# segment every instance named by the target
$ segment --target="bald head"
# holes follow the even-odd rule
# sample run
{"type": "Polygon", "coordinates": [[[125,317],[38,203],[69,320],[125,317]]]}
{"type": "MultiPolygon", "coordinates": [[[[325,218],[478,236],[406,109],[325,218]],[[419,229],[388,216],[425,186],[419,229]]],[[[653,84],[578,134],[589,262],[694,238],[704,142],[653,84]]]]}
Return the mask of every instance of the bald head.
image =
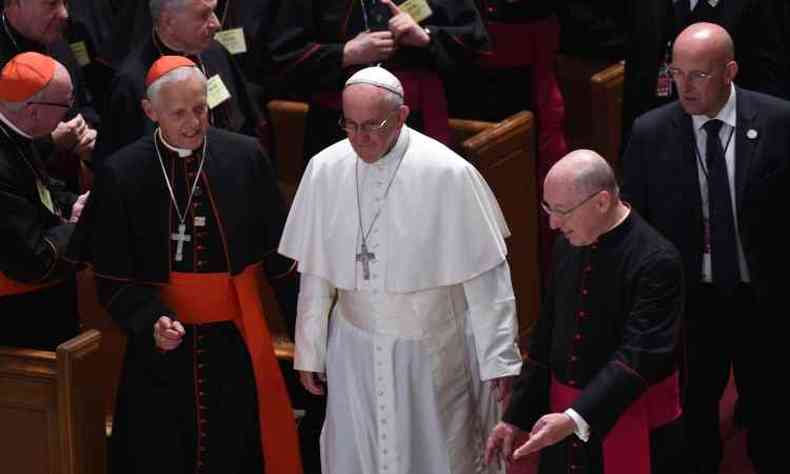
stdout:
{"type": "Polygon", "coordinates": [[[738,66],[734,58],[734,45],[729,33],[720,26],[709,23],[696,23],[685,29],[677,38],[673,47],[673,58],[671,70],[678,92],[679,101],[684,110],[690,115],[703,115],[713,118],[719,113],[729,99],[733,83],[738,71],[738,66]]]}
{"type": "Polygon", "coordinates": [[[566,188],[569,192],[583,197],[597,191],[606,190],[615,195],[619,192],[615,175],[611,167],[606,160],[594,151],[581,149],[571,152],[556,163],[549,172],[546,178],[546,186],[552,185],[566,188]]]}
{"type": "Polygon", "coordinates": [[[722,65],[735,59],[734,44],[732,38],[726,30],[720,26],[712,23],[696,23],[691,25],[681,32],[676,39],[673,48],[675,52],[682,50],[686,52],[705,56],[714,59],[722,65]]]}
{"type": "Polygon", "coordinates": [[[543,208],[549,214],[549,227],[561,231],[570,244],[576,246],[589,245],[598,240],[600,236],[619,224],[628,215],[628,208],[619,198],[619,191],[614,172],[608,163],[598,154],[589,150],[577,150],[565,156],[552,167],[546,177],[543,192],[543,208]]]}

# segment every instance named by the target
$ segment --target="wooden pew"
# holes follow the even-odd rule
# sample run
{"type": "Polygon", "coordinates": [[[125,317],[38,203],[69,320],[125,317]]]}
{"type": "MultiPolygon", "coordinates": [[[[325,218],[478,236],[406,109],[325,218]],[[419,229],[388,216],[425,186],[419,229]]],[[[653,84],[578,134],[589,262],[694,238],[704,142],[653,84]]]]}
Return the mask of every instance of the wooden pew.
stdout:
{"type": "Polygon", "coordinates": [[[593,141],[607,160],[618,168],[616,164],[619,160],[622,135],[622,113],[624,78],[624,63],[614,64],[592,76],[590,80],[592,91],[592,110],[600,120],[593,121],[593,141]]]}
{"type": "Polygon", "coordinates": [[[497,124],[481,127],[483,123],[451,120],[451,129],[477,132],[460,143],[461,154],[477,167],[488,183],[498,200],[511,232],[511,236],[508,240],[509,260],[513,285],[518,307],[521,340],[525,341],[538,315],[541,282],[538,261],[538,203],[536,173],[535,119],[531,112],[520,112],[497,124]]]}
{"type": "MultiPolygon", "coordinates": [[[[499,123],[469,120],[449,119],[453,149],[476,165],[488,182],[497,197],[513,236],[508,241],[513,282],[518,304],[522,336],[527,335],[536,318],[539,305],[539,290],[541,286],[538,267],[538,237],[537,222],[538,204],[535,169],[536,163],[535,120],[531,112],[522,112],[499,123]]],[[[305,117],[308,107],[305,103],[276,100],[268,104],[277,141],[278,162],[280,167],[279,179],[282,188],[295,190],[299,183],[304,164],[302,148],[305,117]]]]}
{"type": "Polygon", "coordinates": [[[619,158],[622,121],[621,116],[624,74],[624,66],[619,63],[613,64],[606,60],[596,60],[557,55],[557,73],[560,82],[566,109],[566,128],[570,149],[586,148],[598,152],[613,164],[619,158]]]}
{"type": "Polygon", "coordinates": [[[0,472],[12,474],[101,474],[106,472],[106,443],[102,405],[101,379],[97,377],[96,366],[101,335],[97,331],[89,330],[60,345],[55,352],[16,348],[0,347],[0,472]]]}

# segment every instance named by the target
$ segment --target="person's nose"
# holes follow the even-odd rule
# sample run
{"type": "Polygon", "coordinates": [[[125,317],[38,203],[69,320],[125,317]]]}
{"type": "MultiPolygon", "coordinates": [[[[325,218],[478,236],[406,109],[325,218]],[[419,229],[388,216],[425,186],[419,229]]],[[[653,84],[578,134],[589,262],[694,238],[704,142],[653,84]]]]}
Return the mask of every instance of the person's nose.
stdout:
{"type": "Polygon", "coordinates": [[[212,13],[210,19],[209,17],[208,29],[211,34],[212,35],[218,31],[221,27],[221,25],[217,16],[216,17],[216,13],[212,13]]]}
{"type": "Polygon", "coordinates": [[[68,20],[69,16],[68,7],[67,9],[66,2],[60,2],[57,8],[56,13],[57,18],[62,19],[60,20],[64,21],[68,20]]]}
{"type": "Polygon", "coordinates": [[[555,214],[550,212],[549,217],[549,224],[551,229],[554,230],[558,229],[561,225],[561,218],[555,214]]]}

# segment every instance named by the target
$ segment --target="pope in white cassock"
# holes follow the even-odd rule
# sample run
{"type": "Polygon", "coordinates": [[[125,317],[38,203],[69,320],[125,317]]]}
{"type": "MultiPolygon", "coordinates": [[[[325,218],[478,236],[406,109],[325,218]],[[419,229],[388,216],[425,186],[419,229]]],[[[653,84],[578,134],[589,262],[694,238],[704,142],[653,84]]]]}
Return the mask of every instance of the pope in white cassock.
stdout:
{"type": "Polygon", "coordinates": [[[521,358],[516,342],[518,328],[505,242],[509,232],[495,197],[476,169],[442,144],[405,126],[409,110],[403,103],[403,88],[395,76],[378,66],[354,73],[344,87],[342,125],[349,138],[327,148],[311,159],[302,179],[281,239],[279,252],[298,261],[301,278],[296,335],[295,366],[305,387],[314,394],[323,394],[323,380],[327,387],[327,414],[320,441],[323,474],[465,474],[498,472],[496,467],[483,465],[484,441],[500,416],[497,400],[507,395],[511,378],[520,372],[521,358]]]}

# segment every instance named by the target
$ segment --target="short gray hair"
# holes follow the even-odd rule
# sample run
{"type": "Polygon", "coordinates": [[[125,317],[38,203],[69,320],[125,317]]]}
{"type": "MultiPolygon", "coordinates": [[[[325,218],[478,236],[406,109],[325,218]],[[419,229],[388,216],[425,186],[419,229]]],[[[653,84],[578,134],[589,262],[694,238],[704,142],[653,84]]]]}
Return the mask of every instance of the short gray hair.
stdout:
{"type": "Polygon", "coordinates": [[[146,97],[154,103],[159,92],[164,85],[184,80],[194,76],[197,76],[205,82],[206,78],[202,71],[197,66],[186,66],[182,67],[179,67],[165,74],[149,85],[146,91],[146,97]]]}
{"type": "Polygon", "coordinates": [[[595,153],[590,159],[580,160],[577,165],[578,166],[574,184],[577,190],[581,194],[587,195],[604,190],[609,192],[615,197],[619,197],[619,187],[615,173],[610,164],[604,159],[595,153]]]}
{"type": "Polygon", "coordinates": [[[388,108],[393,109],[398,108],[404,104],[404,100],[402,96],[386,89],[381,89],[383,93],[381,98],[382,102],[388,106],[388,108]]]}
{"type": "Polygon", "coordinates": [[[152,21],[155,25],[158,22],[162,12],[178,8],[179,9],[184,7],[189,0],[149,0],[149,4],[152,21]]]}

